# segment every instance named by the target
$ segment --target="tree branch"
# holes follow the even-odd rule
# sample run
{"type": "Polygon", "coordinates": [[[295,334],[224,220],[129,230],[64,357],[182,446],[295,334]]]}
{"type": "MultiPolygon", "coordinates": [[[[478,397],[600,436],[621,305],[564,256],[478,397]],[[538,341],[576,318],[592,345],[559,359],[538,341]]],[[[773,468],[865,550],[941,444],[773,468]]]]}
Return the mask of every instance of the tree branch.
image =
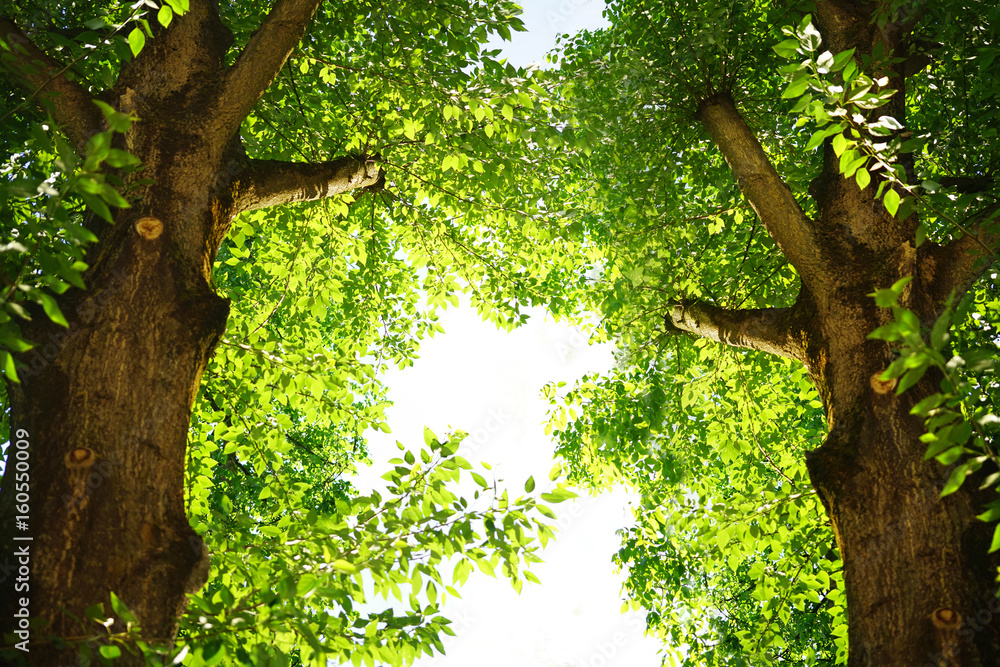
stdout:
{"type": "Polygon", "coordinates": [[[665,321],[668,326],[728,345],[762,351],[802,361],[806,360],[804,339],[794,337],[793,314],[794,308],[777,308],[732,310],[701,302],[691,302],[674,305],[665,321]]]}
{"type": "Polygon", "coordinates": [[[289,56],[301,39],[311,18],[320,4],[320,0],[275,0],[274,6],[223,79],[221,90],[219,115],[229,131],[234,132],[276,77],[289,56]]]}
{"type": "Polygon", "coordinates": [[[363,188],[378,189],[384,181],[384,172],[380,169],[376,158],[350,156],[323,163],[303,163],[266,160],[250,160],[247,170],[237,179],[234,197],[238,213],[288,203],[315,200],[363,188]]]}
{"type": "Polygon", "coordinates": [[[812,233],[809,220],[769,160],[762,147],[727,95],[717,94],[701,103],[698,115],[713,140],[720,149],[734,174],[741,190],[791,264],[796,268],[806,285],[815,292],[822,289],[822,255],[812,233]]]}
{"type": "Polygon", "coordinates": [[[101,130],[103,118],[90,93],[78,83],[66,77],[67,67],[47,55],[39,48],[7,17],[0,15],[0,46],[3,50],[0,56],[0,67],[11,75],[12,79],[29,93],[28,99],[50,113],[80,153],[87,141],[92,134],[101,130]]]}
{"type": "Polygon", "coordinates": [[[993,188],[995,184],[995,178],[990,174],[976,177],[944,177],[939,179],[941,187],[955,187],[957,192],[964,194],[972,194],[985,192],[993,188]]]}
{"type": "Polygon", "coordinates": [[[997,262],[997,251],[1000,246],[1000,203],[991,206],[969,230],[974,234],[966,234],[944,245],[927,243],[917,251],[925,253],[918,261],[930,293],[938,303],[933,304],[936,312],[952,292],[959,300],[986,271],[997,262]]]}

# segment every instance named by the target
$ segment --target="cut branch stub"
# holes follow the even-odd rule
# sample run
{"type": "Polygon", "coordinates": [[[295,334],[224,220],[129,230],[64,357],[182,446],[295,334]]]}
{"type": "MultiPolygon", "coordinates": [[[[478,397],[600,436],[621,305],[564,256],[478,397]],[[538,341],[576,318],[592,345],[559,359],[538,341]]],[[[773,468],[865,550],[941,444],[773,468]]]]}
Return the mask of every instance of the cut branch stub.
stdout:
{"type": "Polygon", "coordinates": [[[77,447],[68,452],[65,459],[66,466],[70,468],[83,468],[91,466],[94,462],[96,457],[92,449],[82,447],[77,447]]]}
{"type": "Polygon", "coordinates": [[[937,630],[956,630],[961,626],[962,622],[961,614],[950,608],[943,607],[936,610],[932,613],[932,622],[937,630]]]}
{"type": "Polygon", "coordinates": [[[163,229],[163,225],[162,221],[155,217],[149,216],[145,216],[138,219],[135,224],[135,228],[141,237],[147,240],[154,240],[162,234],[163,229]]]}
{"type": "Polygon", "coordinates": [[[897,387],[897,379],[893,378],[886,380],[881,379],[882,372],[877,372],[870,377],[870,384],[872,388],[877,394],[884,395],[891,393],[897,387]]]}

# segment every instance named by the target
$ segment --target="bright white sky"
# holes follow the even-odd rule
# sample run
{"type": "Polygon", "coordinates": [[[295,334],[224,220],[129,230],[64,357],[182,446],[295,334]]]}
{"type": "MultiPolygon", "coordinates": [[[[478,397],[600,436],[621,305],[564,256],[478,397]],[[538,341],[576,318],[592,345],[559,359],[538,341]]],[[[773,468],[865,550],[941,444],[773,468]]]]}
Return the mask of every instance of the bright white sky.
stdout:
{"type": "MultiPolygon", "coordinates": [[[[441,436],[458,428],[471,434],[458,453],[473,462],[488,461],[516,498],[529,475],[542,487],[551,468],[553,444],[543,430],[547,406],[539,391],[548,381],[573,381],[584,373],[609,370],[613,363],[611,347],[588,346],[584,335],[537,312],[527,324],[509,335],[496,330],[463,301],[462,306],[444,313],[441,321],[446,333],[424,343],[414,367],[384,377],[395,405],[387,412],[392,435],[374,434],[368,439],[375,464],[356,481],[363,492],[380,483],[375,479],[390,467],[387,460],[398,455],[397,440],[414,449],[422,443],[425,424],[441,436]]],[[[622,574],[614,574],[611,558],[620,545],[615,530],[631,522],[627,494],[622,490],[598,497],[585,497],[555,506],[561,529],[556,541],[541,554],[546,562],[533,568],[543,586],[526,584],[519,596],[505,579],[491,579],[476,570],[462,590],[462,600],[449,599],[442,613],[452,620],[457,637],[445,639],[446,655],[417,660],[417,667],[658,667],[658,641],[643,636],[643,613],[620,614],[622,574]]],[[[554,46],[556,35],[603,24],[601,0],[528,0],[523,17],[529,32],[514,34],[512,43],[501,43],[506,58],[518,67],[544,61],[544,54],[554,46]]]]}

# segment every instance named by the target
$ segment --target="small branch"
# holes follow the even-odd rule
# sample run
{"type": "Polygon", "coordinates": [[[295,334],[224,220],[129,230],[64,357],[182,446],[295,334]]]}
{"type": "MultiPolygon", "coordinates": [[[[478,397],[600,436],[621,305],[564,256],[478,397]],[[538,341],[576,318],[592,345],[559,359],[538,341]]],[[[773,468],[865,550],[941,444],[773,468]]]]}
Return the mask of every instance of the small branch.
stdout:
{"type": "Polygon", "coordinates": [[[702,102],[697,115],[722,153],[733,172],[741,190],[791,264],[795,267],[808,287],[814,291],[821,291],[825,282],[820,247],[813,236],[809,220],[771,163],[759,142],[736,109],[728,95],[717,94],[702,102]]]}
{"type": "Polygon", "coordinates": [[[235,132],[259,99],[277,76],[286,61],[301,39],[311,18],[320,4],[320,0],[276,0],[270,12],[250,39],[243,51],[224,77],[221,88],[219,115],[227,130],[235,132]]]}
{"type": "Polygon", "coordinates": [[[68,68],[46,54],[25,36],[21,30],[7,17],[0,16],[0,67],[11,75],[12,79],[29,93],[28,98],[44,110],[49,112],[80,153],[90,136],[102,129],[103,117],[88,91],[80,84],[65,77],[68,68]]]}
{"type": "Polygon", "coordinates": [[[377,190],[384,181],[384,173],[378,166],[377,158],[348,156],[321,163],[303,163],[266,160],[250,160],[248,168],[235,184],[236,191],[234,195],[238,212],[242,212],[294,202],[311,201],[359,189],[377,190]]]}
{"type": "Polygon", "coordinates": [[[255,475],[250,473],[248,469],[242,464],[236,456],[235,453],[230,453],[232,454],[227,455],[227,462],[231,468],[234,466],[238,468],[243,474],[245,476],[250,479],[255,479],[255,475]]]}
{"type": "Polygon", "coordinates": [[[940,185],[944,187],[955,187],[957,192],[964,194],[972,194],[984,192],[991,189],[995,186],[996,180],[991,174],[978,177],[945,177],[940,179],[940,185]]]}
{"type": "Polygon", "coordinates": [[[675,304],[665,319],[666,326],[732,346],[758,350],[802,361],[806,359],[803,337],[794,337],[793,308],[780,308],[731,310],[700,302],[675,304]]]}

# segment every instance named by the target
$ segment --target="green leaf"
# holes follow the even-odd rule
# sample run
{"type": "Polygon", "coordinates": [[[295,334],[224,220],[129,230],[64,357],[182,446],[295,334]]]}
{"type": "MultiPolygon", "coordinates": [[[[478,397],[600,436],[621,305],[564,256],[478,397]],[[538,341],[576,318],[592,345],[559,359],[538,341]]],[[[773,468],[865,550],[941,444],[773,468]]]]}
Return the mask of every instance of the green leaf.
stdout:
{"type": "Polygon", "coordinates": [[[358,572],[358,568],[347,560],[341,559],[336,559],[330,564],[333,568],[342,573],[352,574],[358,572]]]}
{"type": "Polygon", "coordinates": [[[935,457],[936,460],[943,465],[950,465],[956,462],[965,452],[963,447],[957,445],[947,449],[935,457]]]}
{"type": "Polygon", "coordinates": [[[991,371],[996,367],[997,359],[995,351],[988,349],[978,348],[965,352],[962,356],[965,362],[966,368],[974,372],[980,372],[991,371]]]}
{"type": "Polygon", "coordinates": [[[68,328],[69,324],[64,316],[55,299],[50,295],[43,291],[36,291],[35,294],[42,306],[44,311],[51,321],[64,327],[68,328]]]}
{"type": "Polygon", "coordinates": [[[840,157],[848,146],[848,142],[845,136],[841,133],[833,137],[832,143],[832,147],[837,157],[840,157]]]}
{"type": "MultiPolygon", "coordinates": [[[[927,416],[930,411],[940,405],[946,398],[944,394],[936,393],[924,398],[911,408],[910,413],[922,416],[927,416]]],[[[929,456],[924,458],[930,458],[929,456]]]]}
{"type": "Polygon", "coordinates": [[[173,10],[167,5],[162,5],[157,14],[157,20],[159,24],[165,27],[169,26],[173,18],[173,10]]]}
{"type": "Polygon", "coordinates": [[[1000,519],[1000,501],[995,500],[987,505],[988,509],[987,511],[977,516],[976,518],[984,522],[994,522],[1000,519]]]}
{"type": "Polygon", "coordinates": [[[99,651],[102,656],[109,659],[116,659],[120,657],[122,653],[120,648],[116,645],[104,645],[99,647],[99,651]]]}
{"type": "Polygon", "coordinates": [[[949,306],[936,320],[931,330],[929,338],[932,348],[939,351],[942,350],[950,338],[949,330],[951,325],[951,319],[952,313],[949,306]]]}
{"type": "Polygon", "coordinates": [[[897,280],[896,280],[890,288],[892,292],[898,295],[902,294],[905,287],[913,280],[913,276],[905,276],[897,280]]]}
{"type": "Polygon", "coordinates": [[[915,384],[921,379],[928,369],[929,365],[923,365],[919,367],[909,369],[900,379],[895,394],[900,395],[915,384]]]}
{"type": "Polygon", "coordinates": [[[858,186],[862,191],[867,188],[871,181],[870,175],[867,169],[863,168],[859,168],[855,174],[855,178],[858,186]]]}
{"type": "Polygon", "coordinates": [[[797,56],[799,45],[799,40],[795,39],[786,39],[773,46],[772,49],[780,56],[787,59],[793,58],[797,56]]]}
{"type": "Polygon", "coordinates": [[[1000,523],[994,530],[992,541],[989,549],[989,553],[993,553],[1000,549],[1000,523]]]}
{"type": "Polygon", "coordinates": [[[100,195],[109,205],[121,208],[129,208],[131,207],[130,203],[126,200],[111,186],[105,183],[102,187],[100,195]]]}
{"type": "Polygon", "coordinates": [[[107,619],[104,609],[103,603],[97,603],[85,609],[85,617],[91,620],[103,625],[107,619]]]}
{"type": "Polygon", "coordinates": [[[126,151],[118,149],[110,148],[105,160],[109,165],[116,168],[120,168],[133,166],[137,166],[141,162],[136,157],[126,151]]]}
{"type": "Polygon", "coordinates": [[[137,619],[123,601],[113,592],[109,592],[111,604],[114,611],[123,621],[131,623],[136,623],[137,619]]]}
{"type": "Polygon", "coordinates": [[[834,57],[833,63],[830,68],[834,72],[839,71],[845,67],[850,61],[851,63],[855,51],[855,47],[839,53],[834,57]]]}
{"type": "MultiPolygon", "coordinates": [[[[131,125],[133,118],[130,114],[119,112],[107,103],[96,99],[92,102],[101,109],[102,113],[108,121],[112,131],[122,133],[127,132],[131,125]]],[[[98,133],[104,135],[104,139],[110,144],[111,138],[107,133],[98,133]]],[[[92,140],[96,139],[96,134],[92,140]]]]}
{"type": "Polygon", "coordinates": [[[137,56],[144,47],[146,38],[140,28],[136,27],[128,34],[128,43],[133,56],[137,56]]]}
{"type": "Polygon", "coordinates": [[[955,492],[961,487],[970,471],[968,462],[958,466],[953,470],[940,494],[942,498],[955,492]]]}
{"type": "Polygon", "coordinates": [[[551,503],[559,503],[569,499],[576,498],[577,495],[564,489],[557,489],[549,493],[544,493],[539,497],[546,502],[551,503]]]}
{"type": "Polygon", "coordinates": [[[816,131],[810,138],[806,145],[805,150],[810,151],[821,145],[826,138],[842,131],[842,128],[838,125],[831,125],[816,131]]]}
{"type": "Polygon", "coordinates": [[[529,493],[533,491],[535,487],[535,483],[533,477],[529,477],[525,484],[525,491],[529,493]]]}
{"type": "Polygon", "coordinates": [[[806,78],[800,78],[790,83],[786,89],[782,92],[781,99],[788,99],[798,97],[808,90],[809,80],[806,78]]]}
{"type": "Polygon", "coordinates": [[[553,520],[557,520],[557,516],[551,509],[544,505],[539,504],[535,506],[538,511],[542,514],[548,518],[553,520]]]}
{"type": "Polygon", "coordinates": [[[899,208],[900,198],[897,192],[890,188],[885,192],[884,199],[883,198],[885,207],[890,214],[891,215],[895,216],[898,209],[899,208]]]}
{"type": "Polygon", "coordinates": [[[11,354],[6,350],[0,350],[0,365],[2,365],[5,375],[12,381],[16,383],[20,383],[20,380],[17,374],[14,360],[11,354]]]}
{"type": "Polygon", "coordinates": [[[179,15],[183,14],[189,10],[189,4],[190,0],[165,0],[166,4],[170,6],[175,13],[179,15]]]}

